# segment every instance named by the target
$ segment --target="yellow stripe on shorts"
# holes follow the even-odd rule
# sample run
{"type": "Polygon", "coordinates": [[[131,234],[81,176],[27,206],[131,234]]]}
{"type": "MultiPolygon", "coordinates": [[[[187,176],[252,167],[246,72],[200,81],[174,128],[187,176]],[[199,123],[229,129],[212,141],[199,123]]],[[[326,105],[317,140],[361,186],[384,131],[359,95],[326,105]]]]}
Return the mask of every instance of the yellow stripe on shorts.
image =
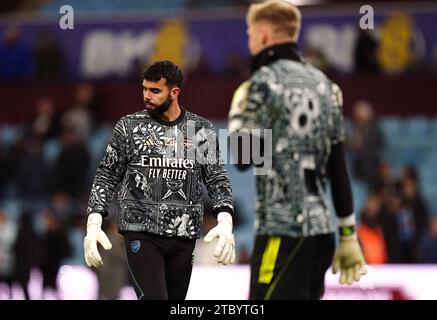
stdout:
{"type": "Polygon", "coordinates": [[[260,266],[258,282],[265,284],[269,284],[273,278],[276,261],[278,254],[280,246],[281,241],[281,237],[275,236],[271,236],[273,237],[269,237],[262,259],[261,266],[260,266]]]}

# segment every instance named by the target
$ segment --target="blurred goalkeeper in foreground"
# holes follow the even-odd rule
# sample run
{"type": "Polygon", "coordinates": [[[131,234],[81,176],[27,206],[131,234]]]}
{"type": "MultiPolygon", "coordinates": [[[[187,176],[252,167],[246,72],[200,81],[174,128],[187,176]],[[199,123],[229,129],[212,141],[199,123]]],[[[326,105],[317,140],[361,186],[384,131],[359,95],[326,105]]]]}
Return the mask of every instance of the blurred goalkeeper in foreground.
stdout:
{"type": "Polygon", "coordinates": [[[236,90],[229,114],[229,128],[232,139],[238,136],[247,142],[232,150],[240,168],[248,168],[250,164],[261,165],[254,160],[258,142],[264,150],[264,157],[268,156],[267,150],[271,150],[271,170],[266,173],[257,175],[257,198],[256,236],[251,265],[250,299],[320,299],[324,292],[324,274],[332,263],[334,273],[340,272],[340,283],[349,284],[360,279],[365,272],[365,263],[355,230],[355,221],[350,182],[345,160],[344,144],[345,134],[342,111],[342,96],[339,87],[330,81],[323,73],[304,61],[296,46],[301,24],[301,15],[299,9],[285,1],[270,0],[259,4],[251,4],[247,16],[248,45],[252,55],[251,66],[251,77],[236,90]],[[338,218],[339,242],[337,249],[335,243],[335,228],[327,202],[326,184],[329,177],[335,209],[338,218]],[[248,162],[243,161],[248,152],[251,156],[248,162]],[[241,150],[248,145],[252,146],[252,150],[241,150]],[[268,139],[265,129],[272,129],[268,139]]]}

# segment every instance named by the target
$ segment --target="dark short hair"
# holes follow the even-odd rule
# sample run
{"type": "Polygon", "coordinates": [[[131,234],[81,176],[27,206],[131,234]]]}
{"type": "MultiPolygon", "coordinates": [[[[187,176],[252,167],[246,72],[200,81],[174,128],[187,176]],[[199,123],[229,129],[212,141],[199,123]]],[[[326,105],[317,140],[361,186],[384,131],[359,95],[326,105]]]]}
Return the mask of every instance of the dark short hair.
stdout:
{"type": "Polygon", "coordinates": [[[158,82],[162,78],[166,79],[166,83],[169,88],[175,86],[181,88],[183,80],[183,76],[182,72],[178,66],[172,62],[167,60],[162,61],[158,61],[149,66],[143,75],[144,80],[155,82],[158,82]]]}

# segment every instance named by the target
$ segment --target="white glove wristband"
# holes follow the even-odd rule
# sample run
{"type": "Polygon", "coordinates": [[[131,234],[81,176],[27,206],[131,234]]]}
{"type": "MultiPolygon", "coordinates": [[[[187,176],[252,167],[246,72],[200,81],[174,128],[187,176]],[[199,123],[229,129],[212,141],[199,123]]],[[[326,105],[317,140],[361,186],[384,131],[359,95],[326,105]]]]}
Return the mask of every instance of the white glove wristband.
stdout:
{"type": "Polygon", "coordinates": [[[230,223],[232,228],[233,225],[233,221],[232,216],[230,213],[226,212],[220,212],[217,217],[217,221],[220,222],[223,220],[224,220],[230,223]]]}
{"type": "Polygon", "coordinates": [[[101,214],[97,213],[93,213],[89,214],[87,222],[87,232],[89,227],[96,225],[101,228],[103,219],[101,214]]]}
{"type": "Polygon", "coordinates": [[[87,225],[87,233],[84,239],[84,255],[86,263],[89,267],[99,267],[104,264],[100,255],[97,247],[97,243],[100,243],[105,250],[108,250],[112,248],[112,246],[108,238],[101,228],[103,218],[101,214],[97,213],[92,213],[88,216],[87,225]]]}

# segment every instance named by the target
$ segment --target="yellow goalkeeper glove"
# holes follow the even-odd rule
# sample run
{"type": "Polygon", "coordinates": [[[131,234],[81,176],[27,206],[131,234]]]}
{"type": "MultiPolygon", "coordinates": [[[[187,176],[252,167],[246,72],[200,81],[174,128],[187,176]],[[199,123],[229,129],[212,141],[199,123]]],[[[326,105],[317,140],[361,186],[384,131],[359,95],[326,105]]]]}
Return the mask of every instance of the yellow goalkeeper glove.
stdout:
{"type": "Polygon", "coordinates": [[[347,284],[351,285],[354,281],[359,281],[362,275],[366,274],[366,264],[355,230],[355,218],[353,214],[352,216],[346,218],[340,219],[340,240],[333,259],[332,268],[333,273],[335,274],[340,270],[340,278],[339,280],[340,284],[347,284]]]}

